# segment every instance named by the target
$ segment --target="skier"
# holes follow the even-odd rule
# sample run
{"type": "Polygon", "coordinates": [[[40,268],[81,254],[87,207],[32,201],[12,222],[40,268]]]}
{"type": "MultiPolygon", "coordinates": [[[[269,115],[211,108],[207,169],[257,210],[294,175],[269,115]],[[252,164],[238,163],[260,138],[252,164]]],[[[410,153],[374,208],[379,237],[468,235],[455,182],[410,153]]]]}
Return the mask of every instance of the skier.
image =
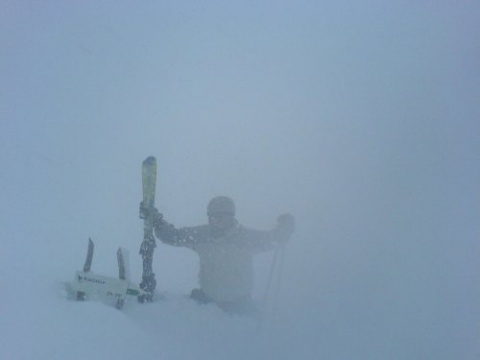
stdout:
{"type": "Polygon", "coordinates": [[[207,207],[208,224],[191,227],[176,228],[164,220],[162,216],[155,207],[147,207],[141,202],[140,209],[141,217],[146,219],[154,226],[155,236],[168,245],[187,247],[195,251],[199,256],[200,263],[199,276],[199,288],[191,290],[191,298],[202,304],[214,303],[227,312],[257,316],[258,312],[251,298],[254,277],[253,270],[253,255],[260,252],[269,250],[286,243],[294,232],[294,217],[289,214],[280,215],[277,219],[278,223],[276,227],[269,231],[263,231],[248,229],[238,223],[235,217],[235,203],[231,198],[224,196],[217,196],[210,201],[207,207]]]}

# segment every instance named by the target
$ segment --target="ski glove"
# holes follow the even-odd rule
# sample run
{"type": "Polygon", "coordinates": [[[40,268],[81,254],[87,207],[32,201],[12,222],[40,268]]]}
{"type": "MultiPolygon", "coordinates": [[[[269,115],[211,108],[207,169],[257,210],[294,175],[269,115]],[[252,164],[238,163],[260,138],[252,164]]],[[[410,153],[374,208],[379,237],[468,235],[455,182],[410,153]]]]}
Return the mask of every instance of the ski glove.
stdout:
{"type": "Polygon", "coordinates": [[[162,221],[163,217],[163,215],[154,207],[153,206],[149,207],[145,206],[143,202],[141,202],[140,205],[140,218],[145,220],[146,222],[152,226],[156,226],[157,225],[162,221]]]}
{"type": "Polygon", "coordinates": [[[295,226],[295,219],[293,215],[289,214],[283,214],[279,216],[278,216],[277,220],[278,224],[278,229],[281,229],[282,235],[284,235],[279,238],[279,242],[280,242],[284,243],[288,241],[292,234],[293,234],[295,226]]]}

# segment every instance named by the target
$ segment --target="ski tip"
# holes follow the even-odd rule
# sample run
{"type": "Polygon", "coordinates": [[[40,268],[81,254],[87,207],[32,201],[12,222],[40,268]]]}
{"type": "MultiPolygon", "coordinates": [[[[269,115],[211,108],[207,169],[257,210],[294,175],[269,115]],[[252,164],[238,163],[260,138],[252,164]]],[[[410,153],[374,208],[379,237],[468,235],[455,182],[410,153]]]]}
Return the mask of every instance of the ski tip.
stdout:
{"type": "Polygon", "coordinates": [[[156,158],[154,156],[151,156],[147,157],[144,161],[145,164],[152,164],[156,162],[156,158]]]}

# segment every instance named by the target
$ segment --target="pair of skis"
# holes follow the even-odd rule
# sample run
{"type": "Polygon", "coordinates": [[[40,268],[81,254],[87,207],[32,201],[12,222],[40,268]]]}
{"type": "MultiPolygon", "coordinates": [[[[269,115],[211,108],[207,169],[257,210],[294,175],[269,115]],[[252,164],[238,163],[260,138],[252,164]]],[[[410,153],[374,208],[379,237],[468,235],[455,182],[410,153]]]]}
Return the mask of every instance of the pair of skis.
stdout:
{"type": "MultiPolygon", "coordinates": [[[[117,252],[117,258],[119,270],[119,274],[118,278],[101,275],[92,272],[91,267],[94,249],[94,242],[89,238],[87,257],[82,271],[76,271],[74,282],[69,285],[68,289],[70,297],[78,301],[86,300],[92,298],[109,299],[113,299],[116,308],[121,309],[123,306],[128,295],[136,296],[139,302],[152,302],[156,284],[155,275],[153,271],[152,263],[154,250],[156,246],[154,234],[153,224],[144,218],[144,236],[140,251],[142,257],[143,265],[142,281],[138,287],[130,281],[128,263],[128,251],[120,247],[117,252]]],[[[149,208],[154,206],[155,199],[156,177],[157,169],[156,160],[152,155],[143,161],[142,170],[143,206],[149,208]]]]}

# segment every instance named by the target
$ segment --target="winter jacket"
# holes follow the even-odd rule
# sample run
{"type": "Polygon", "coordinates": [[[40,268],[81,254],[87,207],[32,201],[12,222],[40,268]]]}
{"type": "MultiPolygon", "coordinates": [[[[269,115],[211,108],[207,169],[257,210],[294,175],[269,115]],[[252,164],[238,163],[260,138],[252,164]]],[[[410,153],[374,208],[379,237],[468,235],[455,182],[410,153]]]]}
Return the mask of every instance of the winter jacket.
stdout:
{"type": "Polygon", "coordinates": [[[292,230],[280,224],[271,231],[261,231],[249,229],[236,223],[223,237],[212,237],[210,225],[204,225],[193,227],[176,228],[162,219],[155,227],[155,235],[163,242],[170,245],[187,247],[195,251],[199,256],[200,263],[199,282],[202,291],[209,298],[218,303],[224,303],[242,301],[250,297],[254,282],[253,265],[253,255],[273,248],[280,242],[286,241],[291,235],[292,230]]]}

